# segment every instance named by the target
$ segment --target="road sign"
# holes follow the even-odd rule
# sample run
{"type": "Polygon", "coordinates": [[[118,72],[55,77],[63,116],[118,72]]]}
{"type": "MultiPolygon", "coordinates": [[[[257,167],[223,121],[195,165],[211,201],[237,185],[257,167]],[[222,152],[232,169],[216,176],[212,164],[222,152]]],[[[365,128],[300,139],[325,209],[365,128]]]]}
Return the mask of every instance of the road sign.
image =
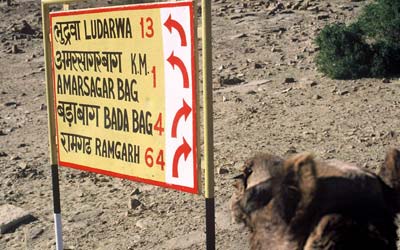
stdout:
{"type": "Polygon", "coordinates": [[[198,193],[197,118],[196,54],[195,45],[193,1],[147,4],[58,12],[51,13],[50,18],[52,53],[52,64],[54,87],[54,108],[56,123],[59,165],[133,180],[193,193],[198,193]]]}

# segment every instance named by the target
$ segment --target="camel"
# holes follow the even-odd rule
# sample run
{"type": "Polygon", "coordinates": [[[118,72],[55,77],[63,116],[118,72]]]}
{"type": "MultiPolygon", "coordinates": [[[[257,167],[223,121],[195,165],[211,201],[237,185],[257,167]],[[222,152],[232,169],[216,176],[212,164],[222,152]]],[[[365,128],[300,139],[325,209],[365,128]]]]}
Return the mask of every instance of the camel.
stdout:
{"type": "Polygon", "coordinates": [[[233,217],[236,221],[244,223],[250,230],[250,244],[252,250],[264,250],[268,249],[285,250],[301,249],[310,250],[374,249],[396,249],[397,233],[397,227],[394,221],[400,207],[399,191],[400,187],[400,152],[396,149],[392,149],[387,153],[384,165],[378,175],[368,170],[337,160],[324,161],[316,160],[312,154],[306,153],[299,154],[286,159],[268,154],[259,154],[245,162],[240,175],[236,177],[236,190],[231,199],[231,209],[233,217]]]}

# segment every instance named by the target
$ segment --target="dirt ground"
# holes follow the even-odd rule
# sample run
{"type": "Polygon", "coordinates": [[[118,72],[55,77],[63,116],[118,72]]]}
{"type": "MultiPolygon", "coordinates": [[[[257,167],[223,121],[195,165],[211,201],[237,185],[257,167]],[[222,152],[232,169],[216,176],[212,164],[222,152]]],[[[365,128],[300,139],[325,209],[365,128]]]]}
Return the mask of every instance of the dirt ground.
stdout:
{"type": "MultiPolygon", "coordinates": [[[[313,59],[318,50],[312,41],[325,24],[338,21],[349,22],[367,1],[334,0],[330,1],[298,0],[278,1],[252,0],[212,0],[213,30],[214,137],[215,141],[216,249],[239,250],[248,248],[247,233],[243,227],[231,222],[228,203],[233,190],[232,179],[245,159],[257,152],[268,152],[281,155],[308,150],[323,159],[335,158],[355,163],[362,167],[378,170],[389,147],[400,147],[400,79],[363,79],[346,81],[332,80],[317,72],[313,59]]],[[[12,7],[0,2],[0,205],[11,204],[29,210],[38,220],[19,227],[14,232],[0,235],[0,249],[54,249],[55,243],[54,237],[51,180],[48,151],[48,143],[40,5],[40,0],[14,0],[12,7]]],[[[63,228],[65,249],[205,249],[205,205],[202,197],[105,176],[61,168],[60,173],[63,228]],[[133,210],[129,205],[132,198],[138,199],[141,205],[133,210]]],[[[87,1],[84,6],[107,6],[118,1],[87,1]]]]}

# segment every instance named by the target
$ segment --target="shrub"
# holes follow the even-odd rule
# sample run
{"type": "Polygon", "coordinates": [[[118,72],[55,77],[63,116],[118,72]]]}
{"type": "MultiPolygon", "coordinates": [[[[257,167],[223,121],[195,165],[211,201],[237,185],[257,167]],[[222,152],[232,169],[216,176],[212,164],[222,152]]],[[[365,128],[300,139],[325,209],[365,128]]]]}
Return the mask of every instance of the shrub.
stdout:
{"type": "Polygon", "coordinates": [[[400,72],[400,45],[392,42],[388,42],[380,41],[374,45],[374,53],[370,69],[370,76],[376,77],[385,76],[398,75],[400,72]]]}
{"type": "Polygon", "coordinates": [[[321,48],[316,58],[316,62],[319,70],[331,77],[337,79],[359,78],[368,74],[368,67],[370,63],[372,52],[368,44],[364,42],[360,29],[355,25],[346,26],[343,24],[333,24],[325,27],[321,32],[316,39],[316,44],[321,48]]]}
{"type": "Polygon", "coordinates": [[[325,26],[315,40],[320,49],[316,57],[316,63],[319,70],[330,77],[338,79],[350,79],[371,76],[373,77],[395,75],[400,73],[400,45],[398,44],[400,40],[400,0],[378,0],[365,6],[357,20],[353,23],[347,26],[343,24],[333,24],[325,26]]]}
{"type": "Polygon", "coordinates": [[[363,31],[369,37],[378,41],[382,40],[392,42],[398,42],[400,38],[400,0],[377,0],[377,1],[366,6],[364,8],[360,16],[357,21],[363,31]]]}

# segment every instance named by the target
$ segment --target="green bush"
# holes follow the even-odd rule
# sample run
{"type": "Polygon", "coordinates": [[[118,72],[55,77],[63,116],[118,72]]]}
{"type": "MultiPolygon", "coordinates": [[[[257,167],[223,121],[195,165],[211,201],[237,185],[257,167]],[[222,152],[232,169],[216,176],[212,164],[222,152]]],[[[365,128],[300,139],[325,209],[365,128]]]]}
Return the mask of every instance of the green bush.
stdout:
{"type": "Polygon", "coordinates": [[[381,41],[375,44],[373,48],[374,52],[373,58],[371,62],[370,73],[369,75],[373,77],[391,76],[400,74],[400,45],[395,43],[381,41]]]}
{"type": "Polygon", "coordinates": [[[368,44],[364,42],[359,28],[354,25],[346,26],[343,24],[333,24],[325,27],[316,39],[316,44],[320,47],[320,51],[316,57],[316,62],[319,69],[330,77],[337,79],[359,78],[369,73],[368,65],[371,58],[372,52],[368,44]]]}
{"type": "Polygon", "coordinates": [[[368,5],[364,7],[360,16],[357,21],[364,33],[369,37],[377,41],[398,42],[400,38],[400,0],[377,0],[377,1],[368,5]]]}
{"type": "Polygon", "coordinates": [[[316,38],[315,42],[319,46],[320,50],[316,57],[316,63],[319,70],[332,78],[339,79],[351,79],[370,76],[374,77],[395,75],[400,73],[400,0],[377,0],[376,2],[366,5],[358,19],[353,23],[347,26],[343,24],[332,24],[325,26],[316,38]]]}

